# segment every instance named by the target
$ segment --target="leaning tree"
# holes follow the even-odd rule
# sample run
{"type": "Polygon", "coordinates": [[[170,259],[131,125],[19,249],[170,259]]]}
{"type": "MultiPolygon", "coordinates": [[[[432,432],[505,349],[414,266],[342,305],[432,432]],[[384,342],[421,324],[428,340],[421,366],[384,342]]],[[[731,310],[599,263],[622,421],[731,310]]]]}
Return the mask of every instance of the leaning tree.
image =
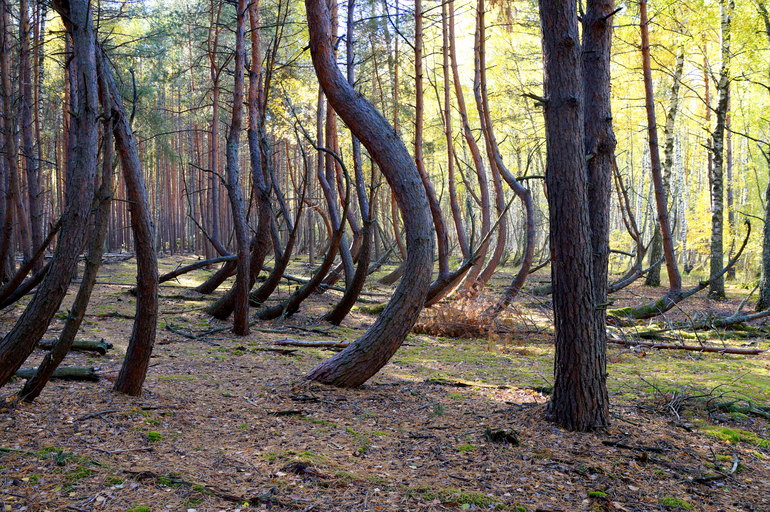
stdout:
{"type": "Polygon", "coordinates": [[[0,343],[0,385],[7,383],[31,353],[39,340],[43,336],[66,294],[71,280],[75,273],[79,256],[85,239],[88,220],[93,198],[97,165],[99,107],[96,62],[96,42],[89,2],[85,0],[53,1],[53,8],[61,15],[72,43],[71,73],[76,73],[73,109],[71,119],[65,208],[59,240],[51,263],[35,295],[14,326],[0,343]]]}
{"type": "Polygon", "coordinates": [[[337,39],[333,33],[329,7],[324,0],[306,0],[311,55],[317,76],[329,103],[369,152],[390,185],[403,217],[406,232],[407,252],[403,279],[395,291],[391,300],[378,318],[365,334],[332,358],[320,364],[308,374],[309,379],[342,387],[355,387],[365,382],[384,366],[400,346],[417,319],[427,296],[433,260],[433,225],[425,190],[415,164],[398,134],[381,113],[350,84],[337,67],[334,48],[337,39]]]}

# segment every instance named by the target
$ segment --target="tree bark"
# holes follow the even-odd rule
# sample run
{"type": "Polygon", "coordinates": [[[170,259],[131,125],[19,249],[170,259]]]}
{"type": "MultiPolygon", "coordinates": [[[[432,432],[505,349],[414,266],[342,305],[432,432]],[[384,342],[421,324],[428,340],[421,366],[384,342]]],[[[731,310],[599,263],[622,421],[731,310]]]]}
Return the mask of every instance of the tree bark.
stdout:
{"type": "MultiPolygon", "coordinates": [[[[455,19],[454,0],[449,0],[448,4],[449,20],[448,18],[450,58],[458,110],[463,128],[463,133],[471,154],[479,183],[482,215],[482,225],[479,239],[485,239],[491,225],[491,211],[488,182],[483,160],[469,123],[465,101],[460,80],[455,34],[455,19]]],[[[466,277],[466,283],[469,288],[475,287],[476,280],[483,267],[489,243],[487,240],[477,251],[478,255],[477,261],[466,277]]]]}
{"type": "Polygon", "coordinates": [[[100,55],[105,82],[109,90],[112,112],[114,137],[123,172],[129,208],[137,265],[137,291],[136,312],[131,336],[124,361],[114,386],[115,391],[134,396],[140,395],[147,372],[156,334],[158,310],[158,275],[157,258],[153,241],[153,228],[146,186],[134,135],[124,109],[122,99],[117,87],[106,55],[101,50],[100,55]]]}
{"type": "Polygon", "coordinates": [[[558,424],[570,430],[584,431],[607,427],[609,420],[604,349],[604,340],[597,336],[597,300],[594,287],[596,273],[602,269],[594,269],[592,254],[592,235],[589,202],[590,187],[585,156],[583,84],[581,73],[581,47],[578,34],[576,4],[559,0],[539,0],[543,40],[545,117],[547,156],[546,178],[550,218],[550,233],[556,349],[554,368],[554,388],[548,416],[558,424]]]}
{"type": "Polygon", "coordinates": [[[668,203],[662,174],[658,140],[650,57],[650,48],[647,11],[647,0],[640,0],[640,17],[641,47],[645,94],[652,179],[654,188],[659,228],[661,232],[663,248],[669,280],[669,293],[675,294],[681,291],[682,283],[677,264],[668,209],[668,203]]]}
{"type": "Polygon", "coordinates": [[[380,168],[392,189],[404,219],[407,242],[407,257],[405,274],[411,276],[408,281],[402,280],[394,293],[393,297],[380,316],[364,335],[334,357],[320,364],[308,374],[309,379],[342,387],[355,387],[365,382],[382,368],[397,350],[416,321],[423,306],[430,282],[433,257],[433,241],[430,211],[425,191],[415,164],[397,133],[380,113],[359,93],[352,88],[336,66],[328,7],[323,0],[306,0],[311,54],[316,73],[329,101],[343,120],[364,145],[380,168]]]}
{"type": "MultiPolygon", "coordinates": [[[[721,55],[722,61],[717,90],[718,95],[717,106],[715,111],[716,123],[712,136],[713,167],[711,177],[711,215],[710,272],[713,277],[722,269],[724,262],[724,148],[725,128],[730,92],[730,60],[731,26],[734,7],[734,0],[720,0],[721,22],[721,55]]],[[[709,287],[709,296],[713,298],[725,298],[724,278],[713,279],[709,287]]]]}
{"type": "MultiPolygon", "coordinates": [[[[670,91],[669,104],[664,131],[664,157],[662,169],[663,185],[666,197],[670,197],[670,185],[674,159],[675,139],[674,131],[679,105],[679,91],[681,79],[683,74],[685,53],[684,46],[680,46],[677,55],[676,67],[672,79],[672,86],[670,91]]],[[[645,280],[645,286],[660,286],[660,265],[652,265],[663,256],[662,238],[659,229],[656,228],[650,248],[648,263],[652,266],[645,280]]]]}
{"type": "MultiPolygon", "coordinates": [[[[107,233],[113,189],[113,171],[114,149],[112,137],[112,120],[108,116],[103,122],[103,142],[101,183],[94,200],[96,208],[94,221],[81,284],[61,333],[38,367],[36,372],[25,384],[19,395],[20,399],[30,403],[39,396],[43,389],[72,347],[87,309],[102,261],[107,233]]],[[[104,79],[104,72],[100,69],[102,63],[98,61],[97,68],[100,78],[99,83],[102,105],[105,113],[110,112],[109,95],[104,79]]]]}
{"type": "MultiPolygon", "coordinates": [[[[756,311],[760,311],[770,308],[770,146],[762,152],[767,165],[768,175],[768,184],[765,193],[765,205],[762,250],[762,269],[758,300],[756,306],[756,311]]],[[[758,4],[758,9],[764,23],[766,37],[770,44],[770,14],[764,1],[758,4]]],[[[768,85],[770,86],[770,66],[768,69],[768,85]]],[[[770,94],[770,87],[768,90],[770,94]]]]}
{"type": "Polygon", "coordinates": [[[450,81],[451,68],[450,63],[450,51],[448,21],[448,8],[446,2],[442,2],[442,59],[444,94],[444,128],[447,147],[447,171],[450,206],[452,213],[459,245],[464,259],[468,258],[471,252],[467,237],[459,204],[456,185],[454,145],[453,139],[451,94],[450,81]]]}
{"type": "Polygon", "coordinates": [[[250,262],[251,255],[243,192],[240,181],[239,149],[242,126],[242,108],[244,92],[245,44],[245,34],[246,0],[238,0],[236,7],[237,20],[236,24],[233,99],[231,119],[226,145],[226,164],[227,186],[232,212],[238,257],[236,261],[237,267],[233,296],[233,309],[234,313],[233,332],[237,335],[247,335],[249,331],[248,318],[251,271],[250,262]]]}
{"type": "Polygon", "coordinates": [[[63,218],[60,240],[49,268],[36,294],[12,329],[0,343],[0,386],[5,385],[33,350],[35,345],[42,337],[66,294],[70,282],[76,271],[78,257],[82,247],[94,190],[98,145],[97,137],[98,95],[94,29],[90,14],[89,3],[85,0],[70,0],[66,2],[56,0],[52,5],[61,16],[73,40],[73,65],[78,75],[76,91],[77,101],[75,114],[70,118],[73,144],[69,152],[66,194],[66,208],[63,218]]]}
{"type": "MultiPolygon", "coordinates": [[[[355,184],[359,208],[363,224],[360,235],[360,249],[357,255],[357,265],[355,273],[347,283],[344,295],[331,311],[324,316],[325,320],[338,326],[351,310],[363,289],[368,274],[372,243],[373,218],[370,211],[370,205],[367,196],[363,173],[360,142],[355,135],[351,133],[355,184]]],[[[346,61],[347,80],[351,87],[355,88],[355,30],[355,0],[348,0],[347,10],[346,61]]]]}
{"type": "MultiPolygon", "coordinates": [[[[526,234],[525,245],[520,268],[516,275],[499,300],[484,311],[483,316],[491,323],[512,301],[523,286],[529,273],[534,255],[536,231],[534,204],[530,192],[510,172],[502,159],[493,126],[487,88],[486,71],[484,0],[478,0],[477,22],[478,26],[477,45],[477,76],[478,84],[477,101],[482,129],[493,172],[496,172],[496,180],[504,179],[522,203],[525,214],[526,234]]],[[[505,244],[506,232],[504,228],[505,218],[500,221],[498,246],[495,253],[487,268],[494,270],[505,244]]],[[[502,192],[502,183],[496,183],[498,213],[503,215],[507,209],[502,192]]]]}
{"type": "MultiPolygon", "coordinates": [[[[42,195],[40,181],[39,162],[38,155],[35,149],[34,126],[34,119],[31,108],[35,105],[33,91],[32,61],[30,49],[31,32],[29,14],[29,0],[20,0],[19,8],[20,16],[19,28],[20,50],[20,125],[22,137],[23,154],[26,165],[29,218],[32,248],[40,247],[44,236],[43,227],[42,195]]],[[[33,270],[39,270],[42,266],[42,260],[33,266],[33,270]]]]}

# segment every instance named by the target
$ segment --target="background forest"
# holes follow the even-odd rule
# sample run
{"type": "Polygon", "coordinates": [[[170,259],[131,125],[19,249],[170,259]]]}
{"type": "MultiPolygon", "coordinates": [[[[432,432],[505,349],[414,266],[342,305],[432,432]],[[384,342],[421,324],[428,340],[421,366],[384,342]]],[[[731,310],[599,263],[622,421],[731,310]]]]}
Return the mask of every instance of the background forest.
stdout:
{"type": "Polygon", "coordinates": [[[0,503],[8,510],[223,510],[257,508],[316,510],[769,510],[770,330],[770,16],[766,0],[633,1],[492,0],[428,2],[424,0],[169,0],[0,0],[0,387],[10,393],[0,405],[0,503]]]}

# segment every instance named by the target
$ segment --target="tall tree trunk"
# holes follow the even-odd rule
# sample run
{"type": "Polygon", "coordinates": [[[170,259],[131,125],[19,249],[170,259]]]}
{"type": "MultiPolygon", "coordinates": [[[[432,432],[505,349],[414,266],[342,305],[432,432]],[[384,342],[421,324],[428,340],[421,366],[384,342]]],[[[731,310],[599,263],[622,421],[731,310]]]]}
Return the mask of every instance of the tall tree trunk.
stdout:
{"type": "MultiPolygon", "coordinates": [[[[765,202],[764,221],[762,244],[761,277],[757,303],[755,309],[761,311],[770,308],[770,149],[764,151],[764,156],[766,161],[769,181],[765,191],[765,202]]],[[[770,38],[770,30],[768,34],[770,38]]]]}
{"type": "Polygon", "coordinates": [[[414,0],[415,32],[414,56],[415,86],[415,120],[414,143],[414,159],[428,198],[435,229],[439,268],[439,280],[449,274],[449,252],[448,235],[436,192],[425,167],[423,152],[424,101],[423,70],[423,23],[422,0],[414,0]]]}
{"type": "MultiPolygon", "coordinates": [[[[351,133],[355,183],[357,197],[363,225],[360,236],[361,240],[356,270],[351,280],[347,283],[344,295],[333,309],[323,318],[334,325],[339,325],[353,307],[364,286],[367,275],[371,253],[373,222],[363,174],[360,141],[351,133]]],[[[355,88],[355,0],[348,0],[347,12],[346,61],[347,80],[351,87],[355,88]]]]}
{"type": "Polygon", "coordinates": [[[217,63],[217,56],[219,48],[220,20],[223,2],[211,0],[209,35],[207,42],[208,47],[209,69],[212,86],[212,116],[209,137],[209,166],[210,200],[208,207],[211,233],[209,240],[217,252],[221,255],[225,255],[227,251],[220,241],[219,198],[219,120],[220,98],[220,80],[222,69],[217,63]]]}
{"type": "MultiPolygon", "coordinates": [[[[534,204],[530,193],[510,172],[504,163],[498,145],[493,126],[489,101],[486,76],[485,26],[484,13],[485,7],[484,0],[478,0],[477,9],[477,23],[476,62],[477,74],[476,97],[482,130],[495,180],[498,213],[502,215],[507,208],[504,200],[500,178],[504,179],[522,203],[525,214],[526,234],[525,245],[521,262],[521,267],[512,281],[498,301],[484,312],[484,317],[490,321],[495,319],[512,301],[524,285],[532,263],[534,255],[536,230],[534,204]]],[[[487,281],[498,263],[505,245],[506,234],[504,218],[499,227],[497,248],[487,268],[482,274],[481,279],[485,279],[484,274],[490,271],[487,281]]]]}
{"type": "Polygon", "coordinates": [[[491,211],[488,182],[481,154],[471,129],[469,121],[459,73],[455,33],[455,19],[454,0],[448,0],[448,7],[449,17],[448,21],[449,35],[450,58],[458,110],[462,124],[464,137],[471,153],[479,183],[481,204],[482,225],[479,240],[487,240],[476,250],[478,259],[465,278],[468,287],[475,287],[476,280],[483,267],[489,243],[486,236],[491,226],[491,211]]]}
{"type": "MultiPolygon", "coordinates": [[[[730,242],[730,252],[728,257],[732,257],[735,243],[735,232],[736,228],[735,223],[734,195],[733,170],[733,153],[732,142],[731,119],[732,100],[728,97],[728,103],[725,122],[725,163],[726,185],[727,212],[728,214],[728,231],[730,242]]],[[[736,278],[736,266],[731,266],[726,275],[726,279],[733,280],[736,278]]]]}
{"type": "Polygon", "coordinates": [[[66,294],[70,282],[76,271],[78,257],[82,247],[93,197],[98,147],[98,90],[95,57],[95,38],[88,0],[71,0],[64,2],[57,0],[52,5],[61,16],[73,40],[73,65],[78,75],[75,93],[77,98],[75,115],[70,118],[73,144],[69,153],[66,194],[66,206],[59,243],[49,268],[37,292],[12,329],[0,343],[0,386],[6,384],[33,350],[36,343],[42,337],[66,294]]]}
{"type": "Polygon", "coordinates": [[[592,258],[592,226],[589,210],[590,187],[585,155],[581,46],[578,34],[576,5],[574,1],[539,0],[543,40],[545,115],[547,154],[546,184],[548,189],[553,295],[556,345],[553,393],[548,415],[558,424],[570,430],[584,431],[605,427],[609,421],[603,339],[597,338],[597,301],[594,286],[596,272],[592,258]]]}
{"type": "MultiPolygon", "coordinates": [[[[679,89],[684,67],[685,50],[684,46],[680,46],[677,55],[676,67],[672,79],[672,86],[670,91],[669,104],[664,131],[664,157],[662,169],[663,185],[666,197],[670,197],[670,186],[673,167],[675,144],[675,126],[679,105],[679,89]]],[[[660,265],[654,265],[663,255],[662,239],[660,229],[656,227],[650,249],[648,262],[651,267],[645,280],[645,286],[660,286],[660,265]]]]}
{"type": "Polygon", "coordinates": [[[677,264],[668,209],[668,203],[663,180],[659,150],[652,78],[650,60],[650,48],[647,11],[647,0],[640,0],[640,17],[641,49],[644,81],[651,169],[653,185],[654,187],[659,229],[660,229],[669,282],[669,294],[677,294],[681,291],[682,283],[677,264]]]}
{"type": "MultiPolygon", "coordinates": [[[[765,193],[765,206],[762,251],[762,269],[758,300],[756,306],[756,310],[759,311],[770,308],[770,147],[763,151],[763,155],[766,161],[768,173],[768,184],[765,193]]],[[[759,13],[764,23],[766,37],[770,45],[770,14],[768,11],[766,3],[763,1],[758,3],[758,7],[759,13]]],[[[770,67],[768,67],[768,87],[767,92],[770,93],[770,67]]]]}
{"type": "MultiPolygon", "coordinates": [[[[264,173],[265,166],[260,143],[263,132],[262,128],[263,110],[262,70],[261,62],[262,54],[260,35],[259,1],[248,3],[251,45],[251,61],[249,69],[248,116],[249,126],[247,130],[252,187],[257,198],[258,220],[257,232],[251,242],[249,291],[253,287],[262,268],[267,254],[272,246],[270,229],[273,215],[270,199],[270,188],[267,184],[264,173]]],[[[218,319],[226,319],[233,311],[235,303],[236,287],[233,288],[206,310],[218,319]]],[[[256,300],[250,296],[250,304],[256,300]]]]}
{"type": "Polygon", "coordinates": [[[102,68],[111,98],[113,129],[116,147],[122,167],[129,207],[137,266],[137,296],[135,318],[124,361],[114,386],[115,391],[134,396],[140,395],[149,365],[152,350],[155,342],[158,311],[158,272],[157,257],[153,240],[153,228],[146,186],[134,135],[108,61],[101,50],[102,68]]]}
{"type": "MultiPolygon", "coordinates": [[[[724,263],[724,150],[725,125],[728,109],[730,90],[730,61],[731,25],[734,8],[734,0],[720,0],[721,22],[721,55],[722,61],[717,90],[718,96],[717,107],[715,111],[716,123],[712,136],[713,169],[711,175],[711,212],[710,275],[714,276],[722,270],[724,263]]],[[[713,298],[725,298],[724,278],[713,279],[709,287],[709,296],[713,298]]]]}
{"type": "MultiPolygon", "coordinates": [[[[43,217],[38,155],[35,149],[34,126],[34,118],[32,112],[34,101],[33,89],[32,62],[30,47],[31,30],[30,25],[28,0],[20,0],[20,9],[19,35],[20,43],[20,110],[20,124],[26,168],[30,231],[32,247],[36,248],[41,245],[43,238],[43,217]]],[[[42,266],[42,260],[34,266],[34,270],[39,270],[42,266]]]]}
{"type": "Polygon", "coordinates": [[[479,288],[483,287],[490,279],[502,259],[507,237],[507,222],[505,218],[507,209],[504,193],[502,186],[501,172],[498,167],[495,153],[498,149],[495,142],[491,141],[490,130],[491,116],[487,99],[486,82],[486,35],[485,4],[484,0],[477,0],[475,40],[474,49],[474,95],[488,159],[495,195],[495,203],[497,216],[502,216],[502,221],[497,223],[497,236],[495,248],[487,264],[477,278],[477,284],[479,288]]]}
{"type": "Polygon", "coordinates": [[[226,146],[226,163],[227,185],[232,211],[237,249],[237,270],[233,293],[234,307],[234,321],[233,332],[237,335],[247,335],[249,331],[248,318],[250,282],[251,276],[250,259],[251,255],[245,205],[240,180],[239,150],[242,127],[242,107],[244,94],[245,34],[246,0],[238,0],[236,8],[237,14],[234,71],[233,99],[231,121],[226,146]]]}
{"type": "Polygon", "coordinates": [[[448,21],[448,8],[446,2],[442,2],[442,57],[444,104],[444,128],[447,147],[447,170],[450,206],[452,213],[459,245],[464,259],[468,258],[471,253],[458,200],[455,172],[455,161],[453,135],[450,79],[451,69],[449,61],[450,55],[448,21]]]}
{"type": "Polygon", "coordinates": [[[590,222],[595,326],[595,333],[592,348],[595,368],[593,376],[594,410],[594,428],[609,423],[608,400],[606,385],[606,316],[608,281],[611,187],[616,144],[612,123],[611,94],[611,66],[612,22],[615,11],[614,0],[588,0],[582,20],[583,27],[582,70],[583,91],[585,160],[587,164],[589,218],[590,222]]]}
{"type": "Polygon", "coordinates": [[[80,287],[61,333],[51,349],[42,360],[35,373],[25,384],[18,396],[23,400],[31,403],[39,396],[43,389],[72,347],[87,309],[101,263],[105,245],[114,185],[114,148],[112,132],[112,121],[107,113],[111,111],[108,89],[104,83],[104,75],[101,69],[101,63],[97,61],[97,68],[100,76],[99,83],[101,102],[106,118],[103,122],[103,145],[101,183],[95,198],[94,224],[85,260],[85,266],[80,287]]]}
{"type": "MultiPolygon", "coordinates": [[[[18,155],[18,146],[16,133],[16,99],[14,95],[13,79],[11,69],[12,50],[11,33],[12,28],[10,10],[7,0],[0,0],[0,46],[2,53],[0,60],[0,87],[2,91],[3,112],[2,123],[4,140],[3,149],[8,179],[7,188],[6,231],[8,238],[0,243],[4,244],[12,244],[10,237],[10,232],[15,227],[15,233],[20,241],[25,262],[31,258],[32,249],[28,225],[29,220],[25,210],[21,189],[18,155]]],[[[0,256],[14,253],[13,246],[6,249],[0,246],[0,256]]]]}
{"type": "Polygon", "coordinates": [[[398,349],[416,321],[423,306],[430,282],[433,257],[433,230],[427,197],[415,164],[397,133],[387,121],[361,94],[356,92],[337,68],[334,53],[329,10],[324,0],[306,0],[311,54],[316,73],[330,103],[355,135],[369,151],[393,190],[405,223],[407,243],[407,257],[405,272],[411,279],[401,281],[388,305],[367,332],[334,357],[320,364],[308,374],[309,379],[342,387],[352,387],[360,385],[379,371],[398,349]]]}

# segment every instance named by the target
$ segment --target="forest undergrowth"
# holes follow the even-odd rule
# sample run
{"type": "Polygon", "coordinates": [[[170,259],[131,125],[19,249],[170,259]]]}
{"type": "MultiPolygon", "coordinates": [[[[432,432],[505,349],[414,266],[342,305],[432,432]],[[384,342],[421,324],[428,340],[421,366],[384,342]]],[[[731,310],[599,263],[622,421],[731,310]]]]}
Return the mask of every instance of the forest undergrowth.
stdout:
{"type": "MultiPolygon", "coordinates": [[[[277,344],[283,339],[351,341],[364,331],[391,289],[370,287],[353,314],[338,328],[314,321],[338,298],[334,291],[315,295],[294,318],[255,324],[249,337],[232,337],[228,324],[213,320],[202,311],[210,299],[190,290],[207,275],[200,271],[162,287],[158,338],[144,394],[136,399],[111,392],[131,330],[135,299],[128,293],[135,275],[133,261],[105,265],[79,339],[103,339],[115,346],[103,356],[73,351],[64,364],[97,367],[99,382],[56,381],[31,405],[8,398],[23,381],[8,387],[0,417],[0,502],[5,510],[147,511],[182,510],[431,511],[435,510],[590,511],[696,510],[701,511],[770,511],[770,356],[767,351],[754,356],[645,349],[611,344],[608,349],[612,426],[599,434],[568,433],[545,420],[553,363],[550,298],[529,293],[547,274],[533,276],[528,288],[492,327],[480,321],[486,298],[460,300],[427,310],[405,344],[382,372],[360,389],[344,390],[309,383],[302,377],[332,351],[277,344]]],[[[748,291],[730,288],[728,301],[691,300],[656,323],[612,322],[612,336],[638,337],[712,314],[732,314],[748,291]]],[[[667,342],[770,349],[765,327],[759,324],[737,331],[704,330],[697,333],[666,329],[667,342]]],[[[631,305],[666,293],[639,284],[615,296],[616,306],[631,305]]],[[[2,312],[0,323],[7,330],[24,308],[23,303],[2,312]]],[[[59,332],[67,313],[60,311],[46,338],[59,332]]],[[[500,290],[509,276],[499,271],[489,292],[500,290]]],[[[161,272],[175,268],[181,258],[162,259],[161,272]]],[[[295,266],[289,273],[301,275],[305,269],[295,266]]],[[[295,285],[282,285],[285,296],[295,285]]]]}

